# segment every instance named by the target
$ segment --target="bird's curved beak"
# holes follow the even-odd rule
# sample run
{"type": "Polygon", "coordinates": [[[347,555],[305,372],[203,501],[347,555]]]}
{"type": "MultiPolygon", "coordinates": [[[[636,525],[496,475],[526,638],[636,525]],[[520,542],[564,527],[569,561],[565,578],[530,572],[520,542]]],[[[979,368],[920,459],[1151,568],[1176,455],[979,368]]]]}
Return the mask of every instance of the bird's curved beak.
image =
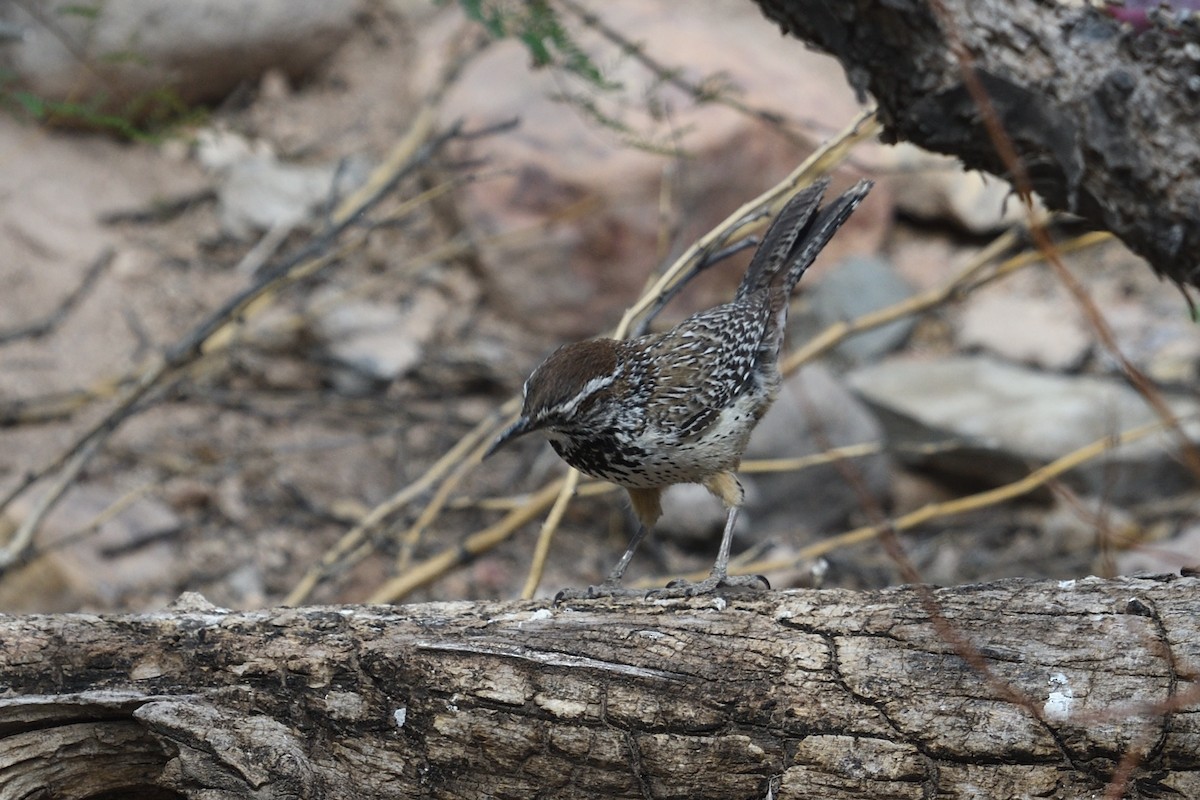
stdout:
{"type": "Polygon", "coordinates": [[[515,420],[508,428],[501,432],[482,457],[485,460],[510,441],[533,430],[529,419],[524,414],[515,420]]]}

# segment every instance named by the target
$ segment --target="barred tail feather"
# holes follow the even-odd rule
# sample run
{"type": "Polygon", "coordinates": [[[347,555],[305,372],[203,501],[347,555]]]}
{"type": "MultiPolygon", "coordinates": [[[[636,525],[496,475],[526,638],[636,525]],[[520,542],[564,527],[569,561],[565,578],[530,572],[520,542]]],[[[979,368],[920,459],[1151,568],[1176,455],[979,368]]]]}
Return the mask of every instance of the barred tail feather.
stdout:
{"type": "Polygon", "coordinates": [[[816,214],[829,183],[829,178],[822,178],[799,192],[781,209],[769,227],[754,255],[736,294],[738,299],[771,285],[776,277],[789,261],[797,241],[809,225],[816,214]]]}
{"type": "Polygon", "coordinates": [[[835,200],[821,210],[792,251],[787,273],[782,284],[785,296],[789,296],[804,273],[838,230],[849,218],[861,203],[874,185],[873,181],[861,180],[835,200]]]}
{"type": "Polygon", "coordinates": [[[747,271],[737,293],[739,299],[758,290],[770,286],[783,268],[787,270],[783,282],[784,296],[787,297],[818,254],[859,205],[873,186],[873,181],[860,181],[830,204],[818,210],[830,180],[825,177],[801,191],[784,206],[768,230],[747,271]]]}

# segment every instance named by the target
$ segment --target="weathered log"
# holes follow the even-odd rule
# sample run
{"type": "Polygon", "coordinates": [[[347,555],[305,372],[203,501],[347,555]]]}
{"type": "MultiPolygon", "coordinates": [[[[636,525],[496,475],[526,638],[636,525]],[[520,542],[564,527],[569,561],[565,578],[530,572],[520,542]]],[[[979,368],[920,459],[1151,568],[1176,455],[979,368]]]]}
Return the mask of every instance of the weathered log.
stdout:
{"type": "Polygon", "coordinates": [[[1200,657],[1200,579],[1167,577],[1152,579],[1005,582],[930,591],[909,587],[873,593],[809,590],[720,598],[576,602],[555,608],[544,602],[444,603],[393,607],[326,607],[230,612],[194,603],[151,614],[0,617],[0,797],[381,798],[772,798],[1096,797],[1125,763],[1130,797],[1200,797],[1200,715],[1196,678],[1200,657]]]}
{"type": "Polygon", "coordinates": [[[959,157],[967,167],[1004,175],[1008,171],[982,124],[979,106],[965,85],[961,65],[951,49],[955,36],[964,45],[1001,124],[1017,148],[1039,194],[1054,208],[1071,211],[1114,233],[1172,281],[1200,288],[1200,140],[1194,133],[1200,126],[1200,17],[1178,27],[1158,26],[1138,32],[1085,3],[1062,3],[1039,0],[907,0],[903,2],[800,0],[755,0],[765,13],[789,33],[839,58],[853,86],[877,100],[888,137],[959,157]]]}

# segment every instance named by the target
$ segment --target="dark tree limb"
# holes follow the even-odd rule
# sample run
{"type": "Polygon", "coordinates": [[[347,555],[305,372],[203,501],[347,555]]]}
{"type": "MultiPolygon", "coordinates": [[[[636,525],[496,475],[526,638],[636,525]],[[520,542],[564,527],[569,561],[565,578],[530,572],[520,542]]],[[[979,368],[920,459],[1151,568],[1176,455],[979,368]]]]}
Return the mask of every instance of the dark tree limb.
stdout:
{"type": "Polygon", "coordinates": [[[923,610],[928,594],[910,587],[875,593],[804,591],[694,600],[587,602],[556,608],[535,602],[287,609],[233,613],[195,603],[145,615],[0,617],[0,797],[183,796],[194,798],[760,798],[1099,797],[1122,763],[1131,768],[1124,790],[1136,797],[1200,797],[1200,579],[1168,578],[1000,583],[930,592],[960,644],[951,645],[923,610]],[[965,640],[1001,687],[983,678],[956,650],[965,640]]]}
{"type": "Polygon", "coordinates": [[[967,167],[1006,176],[1008,170],[982,126],[979,107],[964,85],[962,66],[951,50],[954,39],[961,40],[1008,136],[1012,139],[1038,193],[1054,208],[1071,211],[1118,235],[1159,272],[1179,284],[1200,287],[1200,113],[1200,19],[1170,30],[1162,25],[1137,33],[1086,4],[1023,0],[844,0],[755,0],[765,13],[787,32],[839,58],[856,90],[870,93],[878,103],[887,136],[960,158],[967,167]]]}

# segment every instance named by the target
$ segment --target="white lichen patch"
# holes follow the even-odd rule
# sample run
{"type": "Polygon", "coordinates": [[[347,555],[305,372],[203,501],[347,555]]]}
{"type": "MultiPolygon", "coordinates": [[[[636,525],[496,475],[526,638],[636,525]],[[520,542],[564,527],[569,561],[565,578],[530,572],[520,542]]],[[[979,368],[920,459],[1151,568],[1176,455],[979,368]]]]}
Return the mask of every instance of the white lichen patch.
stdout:
{"type": "Polygon", "coordinates": [[[576,719],[584,716],[588,709],[588,704],[582,701],[550,696],[538,693],[533,699],[537,706],[558,718],[569,719],[576,719]]]}
{"type": "Polygon", "coordinates": [[[1042,711],[1049,720],[1059,721],[1068,719],[1076,701],[1073,691],[1065,674],[1060,672],[1052,674],[1049,678],[1050,691],[1042,711]]]}
{"type": "Polygon", "coordinates": [[[553,618],[554,614],[552,610],[548,608],[541,608],[531,612],[514,612],[508,613],[489,619],[489,623],[516,622],[518,627],[530,622],[544,621],[553,618]]]}
{"type": "Polygon", "coordinates": [[[641,629],[639,630],[633,631],[633,635],[656,641],[661,639],[666,638],[666,634],[661,631],[650,629],[641,629]]]}

